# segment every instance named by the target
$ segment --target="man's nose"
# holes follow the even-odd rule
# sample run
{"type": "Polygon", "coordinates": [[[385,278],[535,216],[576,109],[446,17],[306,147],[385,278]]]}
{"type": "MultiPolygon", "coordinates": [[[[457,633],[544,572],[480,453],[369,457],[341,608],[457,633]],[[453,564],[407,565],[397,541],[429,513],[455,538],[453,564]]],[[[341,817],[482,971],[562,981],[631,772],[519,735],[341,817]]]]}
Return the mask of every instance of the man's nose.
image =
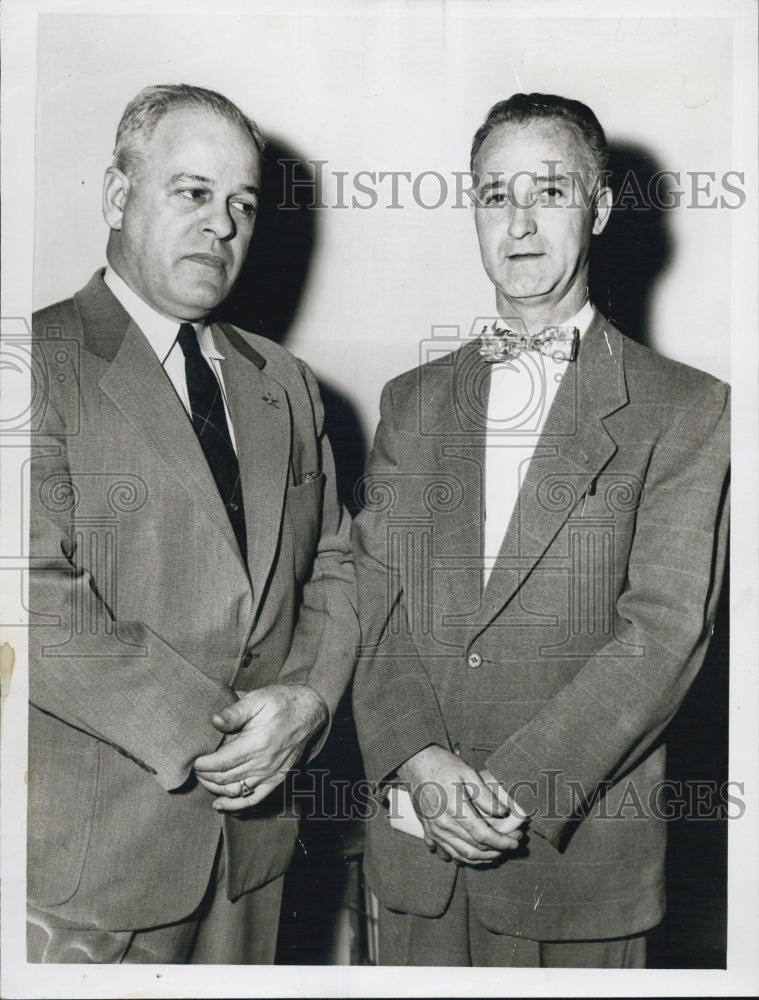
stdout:
{"type": "Polygon", "coordinates": [[[537,230],[537,226],[532,206],[526,205],[517,205],[511,207],[509,216],[508,233],[514,239],[520,239],[526,236],[534,234],[537,230]]]}
{"type": "Polygon", "coordinates": [[[236,234],[236,227],[226,202],[215,202],[211,200],[205,207],[201,215],[200,224],[202,232],[213,236],[220,241],[227,241],[236,234]]]}

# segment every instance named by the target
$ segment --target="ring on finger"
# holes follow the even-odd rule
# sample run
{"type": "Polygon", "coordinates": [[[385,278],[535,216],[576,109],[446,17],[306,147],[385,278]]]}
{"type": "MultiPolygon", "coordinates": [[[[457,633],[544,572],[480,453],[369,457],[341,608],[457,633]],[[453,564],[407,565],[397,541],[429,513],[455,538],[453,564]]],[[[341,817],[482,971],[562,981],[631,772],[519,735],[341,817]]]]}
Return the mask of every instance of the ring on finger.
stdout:
{"type": "Polygon", "coordinates": [[[253,794],[255,790],[255,786],[252,787],[248,785],[245,778],[242,778],[240,783],[241,787],[241,793],[240,793],[242,797],[247,797],[253,794]]]}

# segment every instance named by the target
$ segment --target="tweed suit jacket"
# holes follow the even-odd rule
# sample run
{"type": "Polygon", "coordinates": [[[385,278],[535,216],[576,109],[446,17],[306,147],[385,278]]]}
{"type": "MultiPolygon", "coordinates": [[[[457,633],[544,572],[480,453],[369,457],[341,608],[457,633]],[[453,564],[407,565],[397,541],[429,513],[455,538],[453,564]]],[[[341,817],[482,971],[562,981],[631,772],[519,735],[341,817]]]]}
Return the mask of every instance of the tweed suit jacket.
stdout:
{"type": "Polygon", "coordinates": [[[222,830],[230,899],[283,873],[292,854],[297,822],[276,791],[258,807],[222,817],[211,808],[212,797],[193,779],[192,762],[220,744],[211,716],[236,700],[236,693],[275,683],[309,683],[333,711],[352,671],[358,632],[348,518],[337,500],[332,453],[323,432],[323,411],[315,380],[306,366],[275,344],[222,323],[213,326],[237,442],[247,530],[247,568],[188,416],[147,340],[108,289],[99,271],[80,293],[35,315],[36,356],[48,382],[31,464],[30,720],[28,896],[62,921],[113,929],[147,927],[180,919],[193,911],[204,894],[222,830]]]}
{"type": "MultiPolygon", "coordinates": [[[[704,657],[721,582],[726,547],[729,449],[728,386],[701,372],[663,358],[626,338],[597,312],[547,416],[534,456],[522,473],[519,496],[490,579],[483,589],[482,547],[488,370],[472,344],[392,380],[382,393],[382,414],[364,486],[364,508],[353,526],[363,644],[354,684],[354,710],[367,775],[378,787],[369,824],[366,870],[368,880],[386,907],[429,917],[442,914],[457,878],[466,878],[471,907],[491,930],[543,940],[606,938],[637,933],[659,922],[664,908],[663,870],[666,828],[662,789],[666,754],[659,735],[676,712],[704,657]],[[414,837],[391,828],[382,792],[402,762],[431,743],[453,750],[478,770],[487,767],[532,819],[520,848],[492,865],[460,868],[443,862],[414,837]]],[[[519,443],[513,426],[504,436],[504,447],[519,443]]]]}

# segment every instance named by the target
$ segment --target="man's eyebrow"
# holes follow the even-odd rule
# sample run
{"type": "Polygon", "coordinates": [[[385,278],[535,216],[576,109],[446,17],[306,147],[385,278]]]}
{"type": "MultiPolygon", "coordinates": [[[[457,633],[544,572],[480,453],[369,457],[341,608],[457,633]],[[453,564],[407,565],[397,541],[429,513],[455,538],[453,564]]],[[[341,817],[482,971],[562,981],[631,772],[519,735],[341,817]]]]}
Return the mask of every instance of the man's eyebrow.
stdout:
{"type": "Polygon", "coordinates": [[[500,179],[491,181],[483,185],[480,189],[480,193],[485,194],[490,192],[505,185],[506,183],[504,179],[500,179]]]}
{"type": "MultiPolygon", "coordinates": [[[[532,179],[534,183],[559,182],[570,182],[572,178],[568,175],[555,173],[547,174],[539,174],[533,171],[519,171],[517,176],[528,176],[532,179]]],[[[502,187],[509,187],[509,182],[503,174],[498,179],[489,181],[480,188],[480,193],[485,194],[502,187]]]]}
{"type": "MultiPolygon", "coordinates": [[[[181,172],[173,175],[170,179],[170,185],[182,181],[189,181],[206,185],[212,187],[217,183],[213,179],[200,175],[196,175],[181,172]]],[[[253,185],[241,185],[240,192],[250,193],[259,196],[260,193],[259,188],[253,185]]]]}
{"type": "Polygon", "coordinates": [[[181,180],[188,181],[192,181],[206,184],[210,186],[215,186],[215,180],[199,175],[195,175],[181,172],[173,175],[170,179],[170,183],[174,183],[181,180]]]}

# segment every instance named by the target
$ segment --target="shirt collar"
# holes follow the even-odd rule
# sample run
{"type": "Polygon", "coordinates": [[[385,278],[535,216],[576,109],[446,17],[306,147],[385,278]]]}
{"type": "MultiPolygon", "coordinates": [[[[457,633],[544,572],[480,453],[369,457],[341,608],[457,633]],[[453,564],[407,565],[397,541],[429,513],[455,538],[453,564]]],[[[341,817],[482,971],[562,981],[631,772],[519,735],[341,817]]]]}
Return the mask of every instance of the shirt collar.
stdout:
{"type": "Polygon", "coordinates": [[[588,298],[581,309],[572,317],[564,323],[560,324],[562,326],[573,326],[578,329],[579,337],[582,338],[587,331],[592,321],[594,313],[594,307],[588,298]]]}
{"type": "MultiPolygon", "coordinates": [[[[589,299],[586,299],[585,303],[577,313],[560,324],[553,324],[563,326],[576,327],[580,338],[582,338],[591,324],[595,310],[593,305],[589,299]]],[[[506,322],[502,319],[497,317],[496,321],[501,324],[506,322]]]]}
{"type": "MultiPolygon", "coordinates": [[[[105,267],[104,279],[105,283],[143,333],[163,366],[176,341],[179,327],[184,321],[178,318],[167,317],[159,313],[144,301],[109,265],[105,267]]],[[[201,320],[192,323],[198,337],[199,346],[204,356],[210,359],[224,360],[224,356],[215,346],[210,326],[201,320]]]]}

